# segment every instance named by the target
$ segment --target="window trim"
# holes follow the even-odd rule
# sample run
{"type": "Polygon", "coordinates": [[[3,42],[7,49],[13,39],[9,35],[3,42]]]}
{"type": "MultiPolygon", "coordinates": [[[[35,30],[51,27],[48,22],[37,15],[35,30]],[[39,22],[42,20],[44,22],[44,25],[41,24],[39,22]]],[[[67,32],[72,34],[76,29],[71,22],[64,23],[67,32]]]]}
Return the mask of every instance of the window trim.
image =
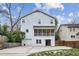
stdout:
{"type": "Polygon", "coordinates": [[[39,18],[38,24],[41,24],[41,20],[39,18]]]}
{"type": "Polygon", "coordinates": [[[28,28],[27,30],[26,28],[26,32],[29,32],[28,28]]]}
{"type": "Polygon", "coordinates": [[[75,38],[75,35],[71,35],[71,38],[75,38]]]}
{"type": "Polygon", "coordinates": [[[22,23],[25,23],[25,21],[26,20],[22,19],[22,23]]]}
{"type": "Polygon", "coordinates": [[[41,44],[41,42],[42,44],[41,39],[36,39],[36,44],[41,44]]]}
{"type": "Polygon", "coordinates": [[[53,21],[52,18],[50,23],[53,24],[53,21]]]}

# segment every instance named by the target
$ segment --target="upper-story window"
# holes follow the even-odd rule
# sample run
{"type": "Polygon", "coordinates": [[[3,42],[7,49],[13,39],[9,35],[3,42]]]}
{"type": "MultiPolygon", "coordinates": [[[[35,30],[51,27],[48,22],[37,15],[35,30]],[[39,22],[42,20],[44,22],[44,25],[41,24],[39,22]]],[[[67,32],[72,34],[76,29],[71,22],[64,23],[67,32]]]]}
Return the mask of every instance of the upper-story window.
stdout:
{"type": "Polygon", "coordinates": [[[38,24],[41,24],[41,20],[39,18],[38,24]]]}
{"type": "Polygon", "coordinates": [[[73,28],[74,33],[75,32],[75,28],[73,28]]]}
{"type": "Polygon", "coordinates": [[[70,33],[72,30],[72,28],[70,28],[70,33]]]}
{"type": "Polygon", "coordinates": [[[71,35],[71,38],[75,38],[75,35],[71,35]]]}
{"type": "Polygon", "coordinates": [[[29,32],[28,28],[27,30],[26,28],[26,32],[29,32]]]}
{"type": "Polygon", "coordinates": [[[25,23],[25,21],[26,20],[22,19],[22,23],[25,23]]]}
{"type": "Polygon", "coordinates": [[[70,32],[73,31],[75,31],[75,28],[70,28],[70,32]]]}
{"type": "Polygon", "coordinates": [[[53,24],[53,21],[52,18],[50,23],[53,24]]]}

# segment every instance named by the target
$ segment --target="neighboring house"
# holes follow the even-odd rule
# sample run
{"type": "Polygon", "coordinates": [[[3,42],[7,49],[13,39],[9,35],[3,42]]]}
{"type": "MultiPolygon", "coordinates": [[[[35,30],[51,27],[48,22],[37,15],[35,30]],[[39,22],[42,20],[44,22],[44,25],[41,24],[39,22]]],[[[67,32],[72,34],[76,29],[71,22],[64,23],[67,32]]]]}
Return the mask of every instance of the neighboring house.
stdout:
{"type": "Polygon", "coordinates": [[[50,15],[48,15],[48,14],[38,10],[35,11],[22,17],[21,22],[21,29],[19,29],[23,32],[25,32],[25,38],[22,42],[22,45],[27,46],[55,46],[55,32],[57,25],[57,19],[54,17],[50,15]]]}
{"type": "Polygon", "coordinates": [[[58,32],[59,30],[59,33],[60,39],[66,41],[79,41],[79,24],[63,24],[61,25],[60,26],[58,32]]]}

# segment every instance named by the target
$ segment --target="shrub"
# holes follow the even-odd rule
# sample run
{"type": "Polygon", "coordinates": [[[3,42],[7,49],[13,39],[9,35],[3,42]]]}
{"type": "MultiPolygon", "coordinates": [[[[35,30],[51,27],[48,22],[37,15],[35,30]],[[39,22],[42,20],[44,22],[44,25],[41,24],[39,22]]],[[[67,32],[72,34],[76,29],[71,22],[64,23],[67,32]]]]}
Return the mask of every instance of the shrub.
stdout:
{"type": "Polygon", "coordinates": [[[60,38],[58,31],[55,35],[55,40],[59,40],[60,38]]]}
{"type": "Polygon", "coordinates": [[[16,31],[14,32],[8,32],[6,36],[7,36],[8,40],[8,42],[21,42],[22,40],[23,38],[24,40],[25,34],[24,32],[16,31]]]}
{"type": "Polygon", "coordinates": [[[21,42],[22,38],[23,40],[25,36],[25,33],[23,32],[18,31],[10,32],[7,30],[8,26],[6,25],[1,26],[0,24],[0,35],[8,37],[7,38],[9,43],[10,42],[21,42]]]}

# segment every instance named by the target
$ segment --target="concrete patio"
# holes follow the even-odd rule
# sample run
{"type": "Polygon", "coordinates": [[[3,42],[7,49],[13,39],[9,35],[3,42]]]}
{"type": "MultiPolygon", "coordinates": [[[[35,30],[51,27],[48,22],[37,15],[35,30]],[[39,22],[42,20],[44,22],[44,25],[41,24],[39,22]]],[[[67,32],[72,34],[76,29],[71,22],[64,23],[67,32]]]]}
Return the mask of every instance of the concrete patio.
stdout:
{"type": "Polygon", "coordinates": [[[31,47],[21,46],[19,47],[9,48],[1,50],[0,51],[0,56],[26,56],[32,53],[43,51],[49,50],[53,50],[66,49],[73,49],[70,47],[61,46],[49,47],[50,46],[46,47],[31,47]]]}

